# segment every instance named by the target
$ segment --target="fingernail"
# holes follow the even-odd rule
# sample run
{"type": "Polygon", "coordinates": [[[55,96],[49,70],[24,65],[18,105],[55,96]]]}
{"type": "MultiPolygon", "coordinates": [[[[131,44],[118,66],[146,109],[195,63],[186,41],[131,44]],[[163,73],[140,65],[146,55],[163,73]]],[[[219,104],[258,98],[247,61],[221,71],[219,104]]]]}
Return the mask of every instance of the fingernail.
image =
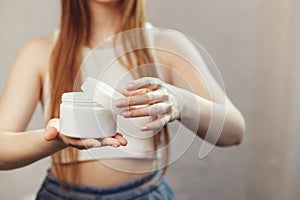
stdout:
{"type": "Polygon", "coordinates": [[[99,143],[95,143],[91,146],[94,147],[100,147],[101,145],[100,141],[99,143]]]}
{"type": "Polygon", "coordinates": [[[128,83],[127,90],[134,90],[134,84],[130,83],[129,85],[128,83]]]}
{"type": "Polygon", "coordinates": [[[148,129],[148,127],[146,126],[141,126],[140,129],[142,131],[147,131],[148,129]]]}
{"type": "Polygon", "coordinates": [[[131,112],[129,111],[125,111],[122,113],[123,117],[130,117],[131,116],[131,112]]]}
{"type": "Polygon", "coordinates": [[[115,105],[118,107],[121,107],[125,105],[125,101],[121,99],[115,101],[115,105]]]}

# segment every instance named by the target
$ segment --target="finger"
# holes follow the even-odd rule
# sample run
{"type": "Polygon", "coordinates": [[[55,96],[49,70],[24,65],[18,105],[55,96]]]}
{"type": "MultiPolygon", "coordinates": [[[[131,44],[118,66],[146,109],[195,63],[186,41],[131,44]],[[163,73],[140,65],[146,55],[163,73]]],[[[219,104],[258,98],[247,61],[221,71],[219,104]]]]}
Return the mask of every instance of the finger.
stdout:
{"type": "Polygon", "coordinates": [[[170,112],[171,110],[171,104],[163,102],[159,103],[144,107],[140,108],[134,108],[127,110],[122,113],[122,116],[126,118],[132,117],[132,118],[136,117],[151,116],[165,114],[170,112]]]}
{"type": "Polygon", "coordinates": [[[156,90],[154,91],[148,92],[144,94],[131,96],[126,98],[120,99],[118,99],[115,103],[116,106],[119,107],[125,107],[138,105],[142,105],[156,103],[160,102],[165,101],[168,99],[168,94],[164,92],[162,91],[164,90],[156,90]]]}
{"type": "Polygon", "coordinates": [[[146,88],[140,89],[133,91],[129,91],[123,88],[115,88],[116,90],[122,94],[127,97],[135,95],[143,94],[151,91],[150,89],[146,88]]]}
{"type": "Polygon", "coordinates": [[[113,137],[116,139],[120,142],[122,146],[126,146],[128,142],[127,141],[123,136],[122,134],[118,133],[113,137]]]}
{"type": "Polygon", "coordinates": [[[95,148],[100,147],[102,146],[101,142],[95,139],[82,139],[81,142],[84,147],[89,148],[95,148]]]}
{"type": "Polygon", "coordinates": [[[53,127],[48,127],[50,128],[47,128],[45,133],[44,138],[46,141],[51,141],[55,139],[57,137],[58,133],[57,129],[53,127]]]}
{"type": "Polygon", "coordinates": [[[84,143],[79,139],[76,139],[72,138],[74,139],[68,138],[62,138],[62,141],[69,146],[72,147],[73,147],[81,150],[86,149],[88,148],[82,144],[84,143]]]}
{"type": "Polygon", "coordinates": [[[170,117],[169,115],[166,115],[162,117],[145,125],[140,128],[141,131],[157,130],[161,130],[169,121],[170,117]]]}
{"type": "Polygon", "coordinates": [[[53,127],[57,129],[58,130],[60,130],[60,125],[59,127],[60,123],[60,119],[56,118],[54,118],[50,120],[49,121],[46,127],[46,128],[53,127]]]}
{"type": "Polygon", "coordinates": [[[160,87],[161,85],[158,80],[158,79],[150,77],[144,77],[130,82],[126,85],[126,89],[129,91],[131,91],[143,88],[148,88],[152,90],[154,90],[160,87]]]}
{"type": "Polygon", "coordinates": [[[67,145],[75,148],[82,149],[86,149],[94,147],[100,147],[101,145],[101,144],[98,140],[90,138],[84,139],[74,138],[66,136],[63,135],[59,133],[58,136],[62,141],[63,142],[67,145]]]}
{"type": "Polygon", "coordinates": [[[121,143],[120,141],[116,139],[111,137],[106,137],[108,138],[104,138],[100,140],[103,147],[104,146],[109,146],[118,147],[122,144],[121,143]]]}
{"type": "Polygon", "coordinates": [[[115,88],[115,90],[127,97],[128,96],[134,95],[133,94],[133,92],[131,91],[129,91],[123,88],[115,88]]]}

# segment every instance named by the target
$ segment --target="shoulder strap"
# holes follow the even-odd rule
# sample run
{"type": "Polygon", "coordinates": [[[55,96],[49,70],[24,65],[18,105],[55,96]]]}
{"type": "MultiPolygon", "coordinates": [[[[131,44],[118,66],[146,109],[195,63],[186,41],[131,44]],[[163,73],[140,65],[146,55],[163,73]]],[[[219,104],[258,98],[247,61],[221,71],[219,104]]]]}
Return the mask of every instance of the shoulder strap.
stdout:
{"type": "Polygon", "coordinates": [[[151,51],[153,55],[153,57],[154,63],[158,78],[162,80],[164,80],[164,78],[163,71],[162,73],[160,66],[159,68],[159,63],[158,59],[156,55],[155,48],[156,50],[155,45],[155,38],[154,33],[156,29],[154,27],[150,22],[146,22],[145,26],[148,37],[150,43],[151,51]]]}
{"type": "Polygon", "coordinates": [[[54,42],[56,43],[58,39],[60,31],[58,28],[57,30],[55,30],[53,34],[54,38],[54,42]]]}

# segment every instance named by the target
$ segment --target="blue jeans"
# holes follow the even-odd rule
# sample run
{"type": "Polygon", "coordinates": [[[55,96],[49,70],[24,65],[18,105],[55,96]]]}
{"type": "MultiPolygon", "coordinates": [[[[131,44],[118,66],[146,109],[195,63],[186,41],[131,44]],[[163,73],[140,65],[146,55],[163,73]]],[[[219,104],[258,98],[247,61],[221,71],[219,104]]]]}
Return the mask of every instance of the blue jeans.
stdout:
{"type": "Polygon", "coordinates": [[[36,199],[39,200],[104,200],[164,200],[174,200],[174,196],[165,178],[164,178],[159,182],[156,185],[144,187],[140,187],[146,184],[156,176],[146,176],[130,182],[116,186],[110,187],[101,188],[69,183],[70,182],[65,182],[65,190],[61,190],[59,182],[56,177],[53,176],[49,170],[46,178],[44,181],[42,186],[37,195],[36,199]]]}

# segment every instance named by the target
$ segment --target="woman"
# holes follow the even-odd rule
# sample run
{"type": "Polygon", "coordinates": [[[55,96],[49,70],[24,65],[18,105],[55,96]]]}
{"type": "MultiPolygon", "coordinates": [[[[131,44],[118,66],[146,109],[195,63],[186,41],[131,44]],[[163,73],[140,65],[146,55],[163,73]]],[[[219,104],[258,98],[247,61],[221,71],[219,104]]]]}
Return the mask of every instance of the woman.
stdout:
{"type": "MultiPolygon", "coordinates": [[[[85,47],[93,48],[110,36],[120,32],[132,29],[145,27],[146,22],[144,0],[63,0],[61,25],[58,33],[47,37],[36,39],[27,43],[21,50],[14,63],[6,86],[0,101],[0,166],[2,170],[13,169],[27,165],[47,156],[53,155],[53,162],[43,186],[37,195],[37,199],[151,199],[173,199],[173,195],[165,179],[158,179],[154,184],[142,187],[153,180],[157,173],[153,168],[156,158],[131,157],[121,158],[119,153],[112,155],[113,147],[99,154],[97,158],[87,157],[84,152],[76,149],[94,148],[105,149],[101,146],[111,146],[118,147],[127,145],[127,138],[118,133],[113,137],[101,139],[86,139],[80,140],[64,136],[59,132],[54,119],[59,117],[59,106],[62,93],[73,91],[73,86],[83,58],[82,53],[85,47]],[[46,118],[49,122],[45,130],[24,132],[26,127],[39,100],[43,102],[46,118]]],[[[163,72],[165,80],[148,77],[138,78],[128,83],[126,87],[120,90],[126,97],[115,102],[117,107],[144,105],[148,106],[128,110],[123,113],[123,117],[135,117],[148,116],[157,117],[154,121],[142,127],[141,131],[154,130],[161,132],[150,139],[155,141],[151,147],[154,151],[161,145],[168,143],[168,136],[167,123],[178,119],[183,125],[192,130],[199,136],[212,142],[216,137],[206,135],[212,114],[211,110],[214,103],[202,79],[196,75],[189,64],[176,56],[160,51],[141,50],[133,53],[134,60],[131,56],[125,56],[120,63],[130,71],[135,65],[151,63],[156,59],[163,65],[169,66],[188,80],[192,89],[187,88],[167,70],[163,72]],[[199,127],[195,130],[191,119],[195,116],[200,117],[199,127]],[[197,110],[194,106],[200,106],[201,112],[197,110]],[[193,99],[187,103],[186,99],[193,99]],[[158,140],[163,137],[163,141],[158,140]]],[[[226,107],[219,104],[220,110],[227,110],[221,135],[216,140],[217,145],[224,146],[235,145],[240,143],[245,128],[243,116],[226,96],[226,107]]],[[[190,43],[184,40],[179,42],[174,34],[174,41],[178,41],[177,47],[194,50],[190,43]]],[[[155,37],[155,41],[165,41],[164,37],[171,38],[163,34],[155,37]]],[[[129,141],[128,146],[133,145],[129,141]]],[[[152,143],[148,142],[148,148],[152,143]]]]}

